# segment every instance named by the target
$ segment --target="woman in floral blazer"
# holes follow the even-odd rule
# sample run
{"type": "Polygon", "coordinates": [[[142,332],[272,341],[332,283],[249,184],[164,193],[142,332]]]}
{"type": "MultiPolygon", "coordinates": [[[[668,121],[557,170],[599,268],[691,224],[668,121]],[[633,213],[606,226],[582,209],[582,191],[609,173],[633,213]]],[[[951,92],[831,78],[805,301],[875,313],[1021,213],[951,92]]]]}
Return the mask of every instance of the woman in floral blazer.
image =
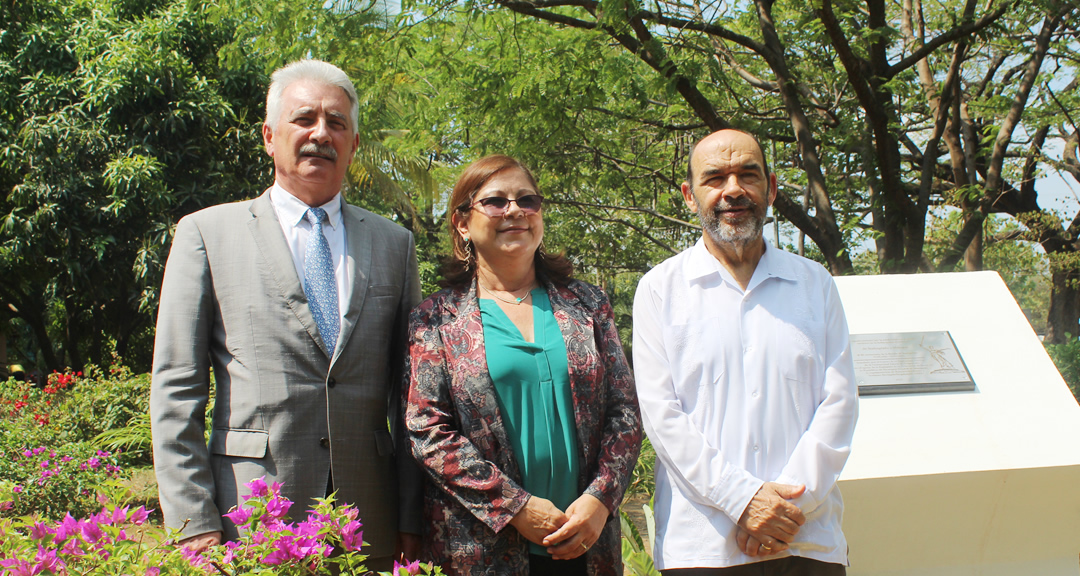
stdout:
{"type": "Polygon", "coordinates": [[[539,247],[543,229],[535,180],[523,165],[504,155],[479,160],[466,170],[451,196],[454,257],[443,270],[449,287],[426,300],[410,316],[411,383],[408,388],[405,419],[415,457],[430,477],[425,490],[424,554],[450,574],[532,575],[546,573],[622,576],[619,507],[639,453],[641,434],[640,417],[632,378],[616,330],[611,305],[601,289],[569,278],[570,265],[563,257],[546,255],[539,247]],[[500,408],[500,393],[489,370],[489,357],[485,347],[485,314],[498,304],[527,339],[533,333],[529,313],[518,314],[532,300],[547,300],[565,346],[573,424],[576,428],[577,485],[571,489],[577,497],[564,511],[526,491],[510,425],[513,419],[500,408]],[[546,547],[551,558],[535,555],[537,547],[546,547]]]}

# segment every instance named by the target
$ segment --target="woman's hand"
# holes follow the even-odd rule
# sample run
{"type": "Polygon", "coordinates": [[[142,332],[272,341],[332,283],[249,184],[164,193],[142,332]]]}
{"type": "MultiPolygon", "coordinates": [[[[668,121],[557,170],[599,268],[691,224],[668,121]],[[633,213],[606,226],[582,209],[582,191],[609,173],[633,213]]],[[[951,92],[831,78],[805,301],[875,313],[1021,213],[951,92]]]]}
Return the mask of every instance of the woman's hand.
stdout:
{"type": "Polygon", "coordinates": [[[535,496],[530,496],[525,505],[514,517],[509,523],[529,541],[544,546],[545,538],[567,523],[568,517],[549,500],[535,496]]]}
{"type": "Polygon", "coordinates": [[[589,494],[583,494],[570,505],[566,511],[569,518],[558,530],[544,538],[542,544],[546,546],[553,559],[560,560],[567,560],[575,558],[583,554],[598,540],[609,515],[607,508],[595,497],[589,494]]]}

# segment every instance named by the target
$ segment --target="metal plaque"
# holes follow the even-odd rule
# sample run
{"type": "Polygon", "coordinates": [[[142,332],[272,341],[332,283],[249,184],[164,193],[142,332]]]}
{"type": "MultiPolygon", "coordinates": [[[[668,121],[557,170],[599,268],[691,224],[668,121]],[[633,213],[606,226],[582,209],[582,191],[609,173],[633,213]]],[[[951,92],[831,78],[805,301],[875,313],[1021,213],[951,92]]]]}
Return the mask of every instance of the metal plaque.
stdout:
{"type": "Polygon", "coordinates": [[[974,391],[975,384],[949,333],[945,331],[928,332],[861,334],[851,334],[850,339],[859,396],[913,393],[974,391]]]}

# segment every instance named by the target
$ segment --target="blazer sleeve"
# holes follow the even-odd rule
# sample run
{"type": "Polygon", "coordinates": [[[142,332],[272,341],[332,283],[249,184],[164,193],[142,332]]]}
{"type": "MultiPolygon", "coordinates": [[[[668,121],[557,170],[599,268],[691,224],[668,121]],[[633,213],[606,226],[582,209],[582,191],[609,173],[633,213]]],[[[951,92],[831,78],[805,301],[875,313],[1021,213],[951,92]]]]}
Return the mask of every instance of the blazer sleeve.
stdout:
{"type": "Polygon", "coordinates": [[[631,479],[640,451],[642,434],[641,419],[633,376],[629,367],[619,338],[612,308],[605,294],[598,288],[594,288],[600,304],[593,313],[596,345],[603,365],[603,394],[598,396],[606,399],[602,415],[602,432],[598,460],[597,472],[585,492],[599,499],[613,516],[617,516],[622,497],[631,479]]]}
{"type": "Polygon", "coordinates": [[[414,238],[409,234],[408,258],[405,269],[405,281],[395,322],[392,350],[393,365],[392,380],[394,384],[390,394],[389,414],[391,431],[394,436],[399,483],[399,531],[412,534],[421,534],[423,527],[423,472],[412,455],[404,420],[403,390],[407,390],[410,371],[408,364],[408,325],[411,311],[420,302],[421,292],[414,238]]]}
{"type": "Polygon", "coordinates": [[[529,493],[492,462],[484,457],[483,453],[459,428],[456,408],[451,396],[451,374],[447,365],[448,351],[443,344],[436,315],[430,311],[438,306],[429,300],[413,313],[410,323],[411,342],[409,351],[411,374],[406,410],[406,424],[412,445],[413,454],[427,472],[431,482],[456,500],[479,520],[496,532],[500,532],[524,506],[530,497],[529,493]]]}
{"type": "Polygon", "coordinates": [[[215,490],[205,436],[205,412],[209,396],[210,376],[209,345],[215,316],[210,269],[202,233],[193,219],[184,217],[177,226],[164,276],[158,313],[150,399],[150,410],[155,469],[166,527],[183,530],[184,537],[222,530],[221,514],[214,502],[215,490]]]}

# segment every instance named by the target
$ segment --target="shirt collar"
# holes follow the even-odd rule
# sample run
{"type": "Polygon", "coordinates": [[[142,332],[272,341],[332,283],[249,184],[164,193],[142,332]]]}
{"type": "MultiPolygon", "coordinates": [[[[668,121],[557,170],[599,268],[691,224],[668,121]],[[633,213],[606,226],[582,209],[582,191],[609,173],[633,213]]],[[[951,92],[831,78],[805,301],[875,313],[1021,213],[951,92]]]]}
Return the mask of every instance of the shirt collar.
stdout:
{"type": "MultiPolygon", "coordinates": [[[[702,237],[691,247],[685,266],[685,274],[687,279],[691,281],[703,279],[717,273],[724,281],[735,285],[734,279],[724,267],[708,250],[702,237]]],[[[796,280],[796,276],[789,263],[769,241],[763,238],[766,248],[747,287],[748,290],[768,277],[774,277],[787,280],[796,280]]]]}
{"type": "MultiPolygon", "coordinates": [[[[305,219],[305,215],[309,206],[275,182],[270,193],[270,199],[280,219],[291,226],[299,226],[305,219]]],[[[319,207],[327,213],[327,221],[335,231],[341,223],[342,216],[341,207],[341,193],[339,192],[331,200],[319,207]]]]}

